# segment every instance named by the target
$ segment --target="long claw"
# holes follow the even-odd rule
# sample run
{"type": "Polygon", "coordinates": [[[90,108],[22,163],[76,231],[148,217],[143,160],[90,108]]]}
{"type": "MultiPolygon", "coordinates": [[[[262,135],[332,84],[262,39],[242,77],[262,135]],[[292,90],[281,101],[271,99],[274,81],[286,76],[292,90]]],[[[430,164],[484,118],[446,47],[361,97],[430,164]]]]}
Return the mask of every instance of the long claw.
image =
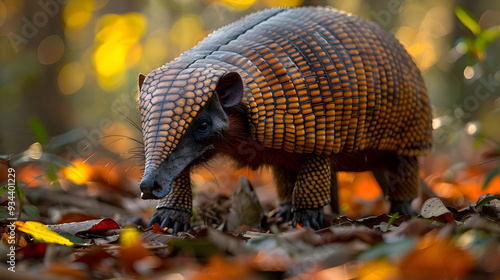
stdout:
{"type": "Polygon", "coordinates": [[[292,221],[292,225],[294,229],[295,228],[297,227],[297,219],[295,216],[292,221]]]}
{"type": "Polygon", "coordinates": [[[161,226],[162,228],[169,227],[171,223],[171,221],[170,217],[164,220],[163,221],[161,224],[161,226]]]}
{"type": "Polygon", "coordinates": [[[313,229],[317,230],[321,229],[319,227],[319,225],[315,217],[311,217],[311,224],[313,229]]]}
{"type": "Polygon", "coordinates": [[[155,212],[152,216],[150,222],[149,220],[148,227],[154,226],[153,225],[153,224],[158,223],[162,222],[161,221],[160,216],[159,218],[158,212],[155,212]]]}
{"type": "Polygon", "coordinates": [[[172,228],[175,233],[182,231],[180,230],[187,231],[190,226],[190,218],[192,214],[191,209],[173,209],[165,207],[163,208],[159,208],[156,213],[153,214],[151,219],[150,224],[151,225],[157,222],[163,228],[167,227],[172,228]]]}
{"type": "Polygon", "coordinates": [[[305,219],[302,221],[305,227],[307,227],[312,228],[311,223],[309,219],[305,219]]]}
{"type": "Polygon", "coordinates": [[[178,231],[179,233],[179,231],[181,227],[181,222],[177,220],[177,221],[174,222],[173,228],[173,232],[175,235],[178,231]]]}
{"type": "Polygon", "coordinates": [[[324,217],[322,208],[314,208],[312,209],[298,209],[294,210],[293,215],[294,227],[295,227],[297,223],[301,223],[306,227],[308,227],[317,230],[323,228],[323,219],[324,217]]]}

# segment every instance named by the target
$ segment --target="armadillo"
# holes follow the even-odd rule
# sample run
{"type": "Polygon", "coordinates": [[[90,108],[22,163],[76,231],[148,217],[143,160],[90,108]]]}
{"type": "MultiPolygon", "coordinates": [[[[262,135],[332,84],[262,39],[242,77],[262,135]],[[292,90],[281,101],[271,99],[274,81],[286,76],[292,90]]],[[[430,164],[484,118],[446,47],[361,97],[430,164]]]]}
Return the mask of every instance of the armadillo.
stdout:
{"type": "Polygon", "coordinates": [[[305,7],[301,8],[278,8],[259,11],[216,31],[174,60],[144,76],[139,74],[139,106],[145,149],[145,169],[140,185],[143,199],[161,199],[149,224],[158,222],[164,227],[172,227],[175,232],[189,229],[192,210],[192,190],[189,170],[220,154],[228,155],[239,166],[259,167],[270,166],[274,174],[280,206],[279,217],[314,228],[322,227],[323,207],[330,203],[337,211],[336,175],[338,171],[371,171],[391,203],[391,212],[411,213],[410,202],[418,193],[418,157],[430,152],[432,139],[431,110],[425,85],[418,68],[401,43],[378,25],[346,12],[324,7],[305,7]]]}

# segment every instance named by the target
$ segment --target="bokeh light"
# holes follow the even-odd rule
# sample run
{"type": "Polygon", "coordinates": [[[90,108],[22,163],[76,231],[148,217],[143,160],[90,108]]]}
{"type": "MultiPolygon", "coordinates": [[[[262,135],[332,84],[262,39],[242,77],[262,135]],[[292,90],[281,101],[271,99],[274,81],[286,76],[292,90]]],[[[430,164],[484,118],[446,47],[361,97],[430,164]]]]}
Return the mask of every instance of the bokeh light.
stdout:
{"type": "Polygon", "coordinates": [[[89,21],[92,15],[92,11],[94,10],[94,0],[72,0],[67,2],[66,6],[63,13],[63,19],[66,26],[72,29],[79,29],[85,26],[89,21]]]}
{"type": "Polygon", "coordinates": [[[26,155],[32,159],[34,159],[36,160],[41,158],[43,151],[42,145],[38,142],[36,142],[31,145],[30,146],[26,152],[26,155]]]}
{"type": "Polygon", "coordinates": [[[225,4],[232,10],[236,11],[240,11],[245,10],[251,7],[256,1],[257,0],[221,0],[221,2],[225,4]]]}
{"type": "Polygon", "coordinates": [[[89,181],[90,178],[91,180],[92,172],[92,168],[89,164],[85,163],[80,159],[72,161],[73,166],[69,166],[65,167],[61,170],[63,174],[64,178],[66,178],[70,180],[74,183],[78,185],[82,185],[89,181]]]}
{"type": "Polygon", "coordinates": [[[118,154],[127,152],[137,146],[137,143],[132,140],[128,139],[127,137],[137,138],[137,133],[132,132],[131,127],[121,122],[113,122],[104,132],[104,134],[100,142],[102,146],[111,151],[118,154]]]}
{"type": "Polygon", "coordinates": [[[170,36],[171,44],[176,45],[182,50],[187,50],[195,45],[198,40],[202,39],[205,34],[203,23],[201,17],[195,14],[185,14],[178,19],[172,27],[170,32],[170,36]]]}
{"type": "Polygon", "coordinates": [[[5,5],[1,0],[0,3],[0,27],[5,23],[7,16],[7,10],[5,5]]]}
{"type": "Polygon", "coordinates": [[[62,93],[66,95],[72,94],[79,90],[84,84],[86,75],[84,70],[81,64],[77,62],[72,62],[65,65],[61,70],[58,77],[58,82],[59,88],[62,93]]]}
{"type": "Polygon", "coordinates": [[[141,14],[135,13],[129,13],[124,15],[110,14],[106,15],[100,18],[98,24],[99,30],[95,38],[96,42],[96,47],[93,58],[93,62],[99,78],[99,83],[104,90],[111,91],[124,84],[125,74],[124,70],[136,64],[141,55],[141,47],[135,44],[139,44],[139,40],[142,36],[146,27],[146,20],[141,14]]]}
{"type": "Polygon", "coordinates": [[[45,38],[39,45],[37,50],[38,52],[38,58],[39,62],[45,65],[56,63],[63,56],[64,52],[64,41],[57,35],[52,35],[45,38]]]}
{"type": "Polygon", "coordinates": [[[467,79],[472,79],[474,76],[474,68],[470,66],[466,66],[463,72],[464,77],[467,79]]]}

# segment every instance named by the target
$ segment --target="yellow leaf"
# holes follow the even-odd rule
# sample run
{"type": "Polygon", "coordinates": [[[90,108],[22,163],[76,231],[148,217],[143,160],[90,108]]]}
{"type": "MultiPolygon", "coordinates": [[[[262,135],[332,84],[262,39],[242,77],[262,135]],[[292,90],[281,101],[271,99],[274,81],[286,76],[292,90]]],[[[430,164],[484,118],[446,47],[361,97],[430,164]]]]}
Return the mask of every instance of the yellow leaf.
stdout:
{"type": "Polygon", "coordinates": [[[23,222],[21,221],[16,221],[15,223],[18,230],[29,234],[34,237],[37,241],[48,243],[59,244],[69,246],[73,246],[74,244],[66,238],[61,236],[55,232],[51,230],[45,225],[41,223],[32,221],[23,222]]]}

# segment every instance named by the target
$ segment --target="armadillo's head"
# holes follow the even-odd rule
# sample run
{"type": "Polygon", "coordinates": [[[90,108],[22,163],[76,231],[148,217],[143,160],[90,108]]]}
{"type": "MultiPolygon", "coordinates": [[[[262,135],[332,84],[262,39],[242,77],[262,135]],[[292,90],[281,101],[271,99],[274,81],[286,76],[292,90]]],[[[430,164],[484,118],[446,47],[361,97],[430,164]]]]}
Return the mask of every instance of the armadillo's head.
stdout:
{"type": "Polygon", "coordinates": [[[243,85],[240,75],[234,72],[229,73],[226,69],[201,68],[169,69],[168,65],[152,71],[147,77],[140,75],[139,80],[139,86],[141,90],[139,97],[139,105],[145,150],[145,170],[140,185],[142,199],[161,199],[170,193],[174,179],[188,166],[207,151],[213,148],[215,143],[228,127],[228,118],[223,108],[234,106],[241,102],[243,95],[243,85]]]}

